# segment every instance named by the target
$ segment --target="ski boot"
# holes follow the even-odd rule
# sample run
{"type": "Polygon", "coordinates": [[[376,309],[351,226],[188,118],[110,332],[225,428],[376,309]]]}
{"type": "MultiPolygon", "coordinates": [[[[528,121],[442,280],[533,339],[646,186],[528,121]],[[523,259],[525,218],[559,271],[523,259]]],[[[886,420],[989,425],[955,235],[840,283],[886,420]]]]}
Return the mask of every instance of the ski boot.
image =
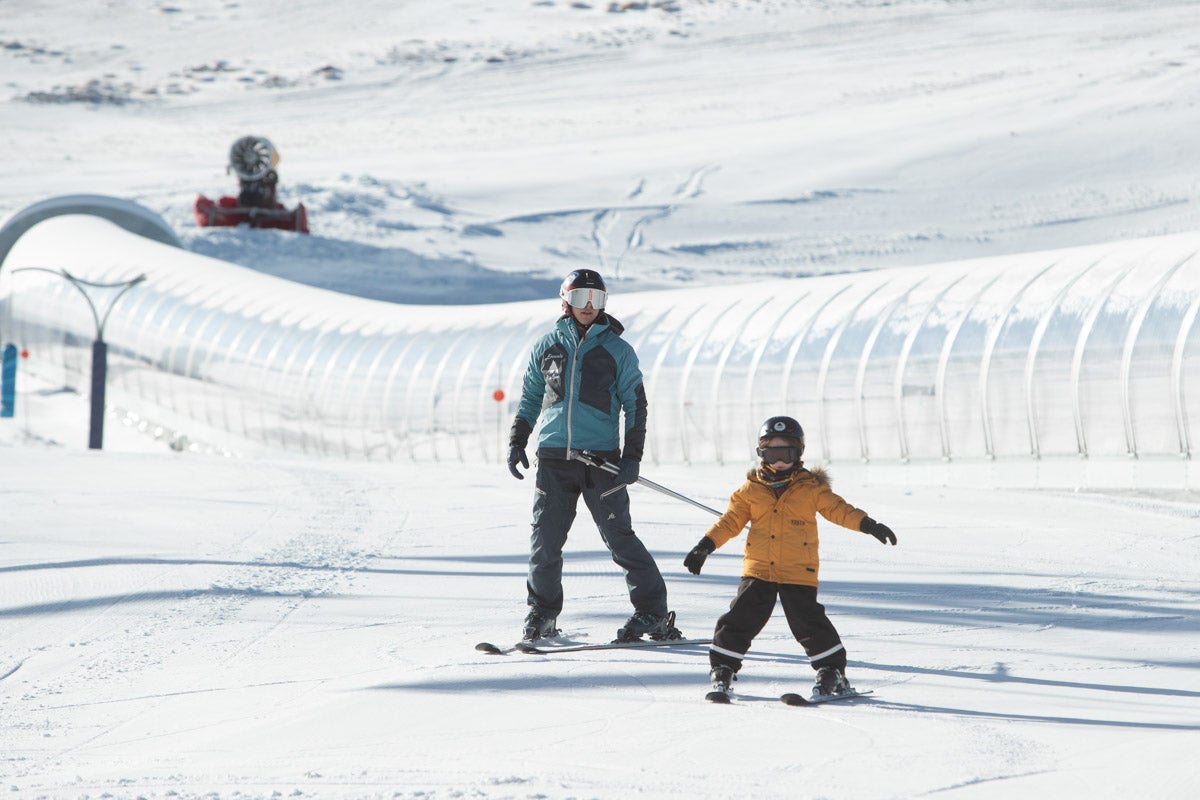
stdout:
{"type": "Polygon", "coordinates": [[[535,609],[531,609],[525,620],[522,640],[529,642],[557,636],[560,632],[556,627],[556,617],[550,617],[535,609]]]}
{"type": "Polygon", "coordinates": [[[815,697],[844,694],[854,691],[843,673],[836,667],[827,666],[819,668],[811,695],[815,697]]]}
{"type": "Polygon", "coordinates": [[[706,700],[720,704],[729,704],[732,691],[731,685],[736,679],[736,673],[729,666],[715,666],[710,672],[710,679],[712,683],[712,689],[706,696],[706,700]]]}
{"type": "Polygon", "coordinates": [[[672,640],[684,638],[683,633],[674,627],[675,611],[662,616],[649,612],[636,612],[617,633],[616,642],[626,642],[639,641],[644,633],[654,641],[672,640]]]}

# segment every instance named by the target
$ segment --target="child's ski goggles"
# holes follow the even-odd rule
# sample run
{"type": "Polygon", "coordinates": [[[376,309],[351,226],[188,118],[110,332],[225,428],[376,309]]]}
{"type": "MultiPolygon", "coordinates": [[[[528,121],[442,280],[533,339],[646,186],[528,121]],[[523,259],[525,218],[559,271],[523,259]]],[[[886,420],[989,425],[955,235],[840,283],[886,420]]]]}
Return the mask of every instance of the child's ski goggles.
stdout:
{"type": "Polygon", "coordinates": [[[756,451],[764,464],[773,464],[778,462],[785,463],[795,463],[799,460],[800,452],[796,446],[777,446],[759,447],[756,451]]]}

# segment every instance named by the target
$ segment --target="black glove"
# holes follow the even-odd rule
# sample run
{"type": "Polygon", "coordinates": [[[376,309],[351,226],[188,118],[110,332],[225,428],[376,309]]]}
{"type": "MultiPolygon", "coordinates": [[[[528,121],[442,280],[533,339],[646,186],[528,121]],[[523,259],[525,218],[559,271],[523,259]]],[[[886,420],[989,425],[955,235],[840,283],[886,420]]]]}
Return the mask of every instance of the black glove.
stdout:
{"type": "Polygon", "coordinates": [[[716,549],[716,545],[709,537],[705,536],[695,545],[685,558],[683,563],[688,570],[694,575],[699,575],[702,567],[708,556],[716,549]]]}
{"type": "Polygon", "coordinates": [[[528,422],[517,415],[510,430],[510,440],[507,464],[510,472],[515,478],[523,480],[524,476],[516,468],[518,463],[522,464],[525,468],[529,469],[529,463],[525,450],[532,428],[528,422]]]}
{"type": "Polygon", "coordinates": [[[518,462],[527,469],[529,468],[529,462],[523,447],[516,445],[510,445],[507,463],[508,467],[511,474],[518,479],[524,480],[524,476],[517,468],[518,462]]]}
{"type": "Polygon", "coordinates": [[[895,545],[897,542],[897,537],[889,527],[884,524],[878,522],[869,517],[865,517],[860,524],[860,531],[871,535],[877,539],[883,544],[888,544],[895,545]]]}
{"type": "Polygon", "coordinates": [[[618,470],[614,475],[614,479],[616,483],[626,485],[631,485],[637,482],[640,471],[640,462],[629,458],[621,458],[618,464],[618,470]]]}

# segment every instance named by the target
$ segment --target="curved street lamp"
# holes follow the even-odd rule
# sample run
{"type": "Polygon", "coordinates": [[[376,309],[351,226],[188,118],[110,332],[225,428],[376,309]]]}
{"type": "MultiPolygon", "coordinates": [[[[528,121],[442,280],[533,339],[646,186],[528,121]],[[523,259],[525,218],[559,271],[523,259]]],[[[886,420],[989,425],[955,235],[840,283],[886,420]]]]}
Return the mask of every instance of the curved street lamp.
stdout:
{"type": "Polygon", "coordinates": [[[102,449],[107,368],[107,345],[104,339],[104,329],[110,313],[119,299],[132,288],[147,279],[144,273],[130,280],[107,283],[94,282],[75,277],[65,270],[57,270],[38,267],[25,267],[12,270],[13,274],[25,271],[40,271],[56,275],[68,281],[82,294],[92,314],[96,330],[96,334],[92,349],[90,428],[89,433],[89,449],[102,449]],[[87,289],[99,289],[118,290],[108,303],[102,316],[99,312],[96,305],[87,289]]]}

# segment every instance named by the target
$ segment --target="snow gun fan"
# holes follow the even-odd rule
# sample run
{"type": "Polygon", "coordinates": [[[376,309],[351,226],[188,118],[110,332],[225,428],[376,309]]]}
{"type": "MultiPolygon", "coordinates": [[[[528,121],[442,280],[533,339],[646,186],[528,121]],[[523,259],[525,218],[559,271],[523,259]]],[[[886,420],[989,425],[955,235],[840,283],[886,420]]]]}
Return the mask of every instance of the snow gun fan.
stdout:
{"type": "Polygon", "coordinates": [[[215,202],[202,194],[198,195],[193,207],[193,214],[200,227],[224,227],[245,224],[258,228],[274,228],[308,234],[307,213],[303,204],[298,204],[295,209],[288,209],[276,201],[275,195],[278,178],[275,167],[281,159],[279,153],[268,139],[258,136],[243,136],[234,142],[230,150],[227,172],[233,172],[239,179],[239,196],[223,196],[215,202]]]}
{"type": "Polygon", "coordinates": [[[279,153],[265,137],[245,136],[240,138],[231,146],[227,171],[233,171],[241,181],[262,181],[278,163],[280,159],[279,153]]]}

